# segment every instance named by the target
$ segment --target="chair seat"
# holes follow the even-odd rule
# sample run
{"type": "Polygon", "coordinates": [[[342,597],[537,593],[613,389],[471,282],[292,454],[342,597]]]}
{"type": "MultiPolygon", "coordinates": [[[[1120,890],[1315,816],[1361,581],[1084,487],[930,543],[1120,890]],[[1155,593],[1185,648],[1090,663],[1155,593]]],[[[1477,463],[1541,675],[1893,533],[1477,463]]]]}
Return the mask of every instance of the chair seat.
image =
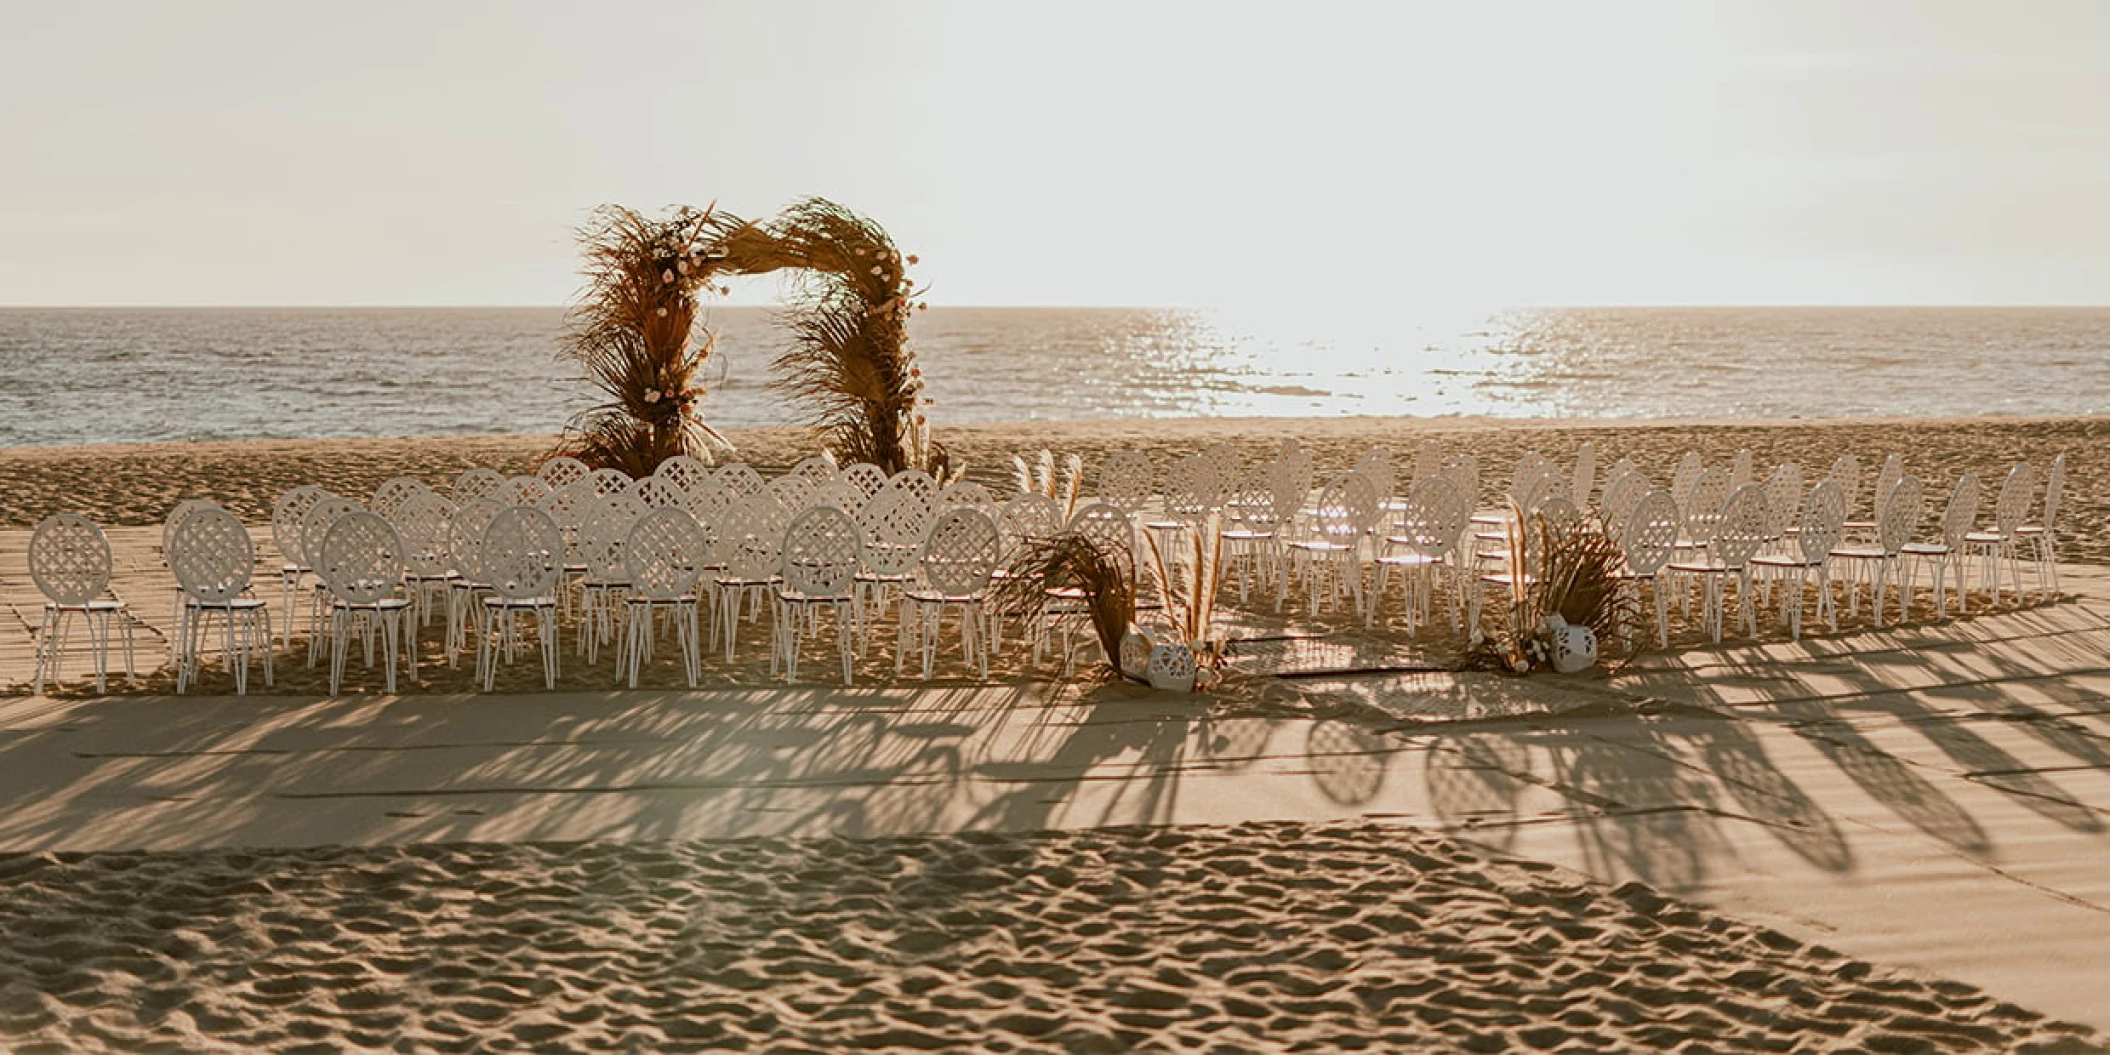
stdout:
{"type": "Polygon", "coordinates": [[[1052,600],[1084,600],[1089,596],[1083,588],[1071,586],[1053,587],[1044,589],[1043,595],[1052,600]]]}
{"type": "Polygon", "coordinates": [[[354,611],[390,611],[408,609],[412,603],[407,599],[398,597],[386,597],[369,602],[352,602],[339,598],[333,598],[333,608],[354,611]]]}
{"type": "Polygon", "coordinates": [[[185,601],[186,607],[233,611],[246,611],[262,609],[266,606],[262,599],[251,597],[237,597],[222,601],[207,601],[186,594],[185,601]]]}
{"type": "Polygon", "coordinates": [[[780,588],[777,593],[778,598],[785,603],[798,604],[838,603],[847,604],[855,600],[850,594],[828,595],[812,595],[780,588]]]}
{"type": "Polygon", "coordinates": [[[923,604],[972,604],[982,602],[986,596],[980,593],[968,594],[946,594],[938,591],[918,590],[903,591],[906,598],[923,604]]]}
{"type": "Polygon", "coordinates": [[[1350,544],[1314,540],[1287,543],[1290,548],[1316,553],[1325,552],[1345,552],[1353,550],[1354,546],[1350,544]]]}
{"type": "Polygon", "coordinates": [[[1836,558],[1863,559],[1886,559],[1891,555],[1879,547],[1842,547],[1831,552],[1830,556],[1836,558]]]}
{"type": "MultiPolygon", "coordinates": [[[[1483,575],[1480,581],[1485,584],[1498,585],[1514,585],[1517,581],[1517,577],[1510,572],[1483,575]]],[[[1532,585],[1538,581],[1535,577],[1526,576],[1523,580],[1525,585],[1532,585]]]]}
{"type": "Polygon", "coordinates": [[[589,590],[605,589],[628,590],[631,586],[629,580],[589,578],[580,583],[582,587],[589,590]]]}
{"type": "Polygon", "coordinates": [[[2010,541],[2010,536],[1997,532],[1973,532],[1965,534],[1963,541],[1967,543],[1984,544],[2003,544],[2010,541]]]}
{"type": "Polygon", "coordinates": [[[1872,531],[1876,529],[1878,522],[1871,520],[1846,520],[1843,525],[1844,530],[1851,531],[1872,531]]]}
{"type": "Polygon", "coordinates": [[[2039,524],[2028,524],[2018,527],[2015,531],[2015,535],[2020,536],[2039,536],[2045,534],[2045,529],[2043,525],[2039,524]]]}
{"type": "Polygon", "coordinates": [[[520,598],[514,598],[494,594],[483,597],[483,603],[488,608],[517,607],[527,608],[542,607],[554,607],[556,603],[555,598],[548,595],[520,598]]]}
{"type": "Polygon", "coordinates": [[[429,573],[407,572],[404,577],[406,581],[419,583],[450,582],[461,577],[458,572],[450,571],[429,573]]]}
{"type": "Polygon", "coordinates": [[[1265,531],[1245,529],[1224,530],[1220,535],[1224,540],[1237,541],[1258,541],[1272,539],[1276,534],[1272,531],[1265,531]]]}
{"type": "Polygon", "coordinates": [[[1442,563],[1442,557],[1419,553],[1408,553],[1388,555],[1377,558],[1376,563],[1383,565],[1396,567],[1407,566],[1433,566],[1442,563]]]}
{"type": "Polygon", "coordinates": [[[1740,571],[1741,569],[1713,562],[1674,562],[1665,566],[1665,570],[1688,574],[1724,574],[1740,571]]]}
{"type": "Polygon", "coordinates": [[[1816,560],[1807,560],[1799,555],[1765,555],[1752,558],[1750,564],[1773,568],[1810,568],[1821,567],[1828,558],[1820,558],[1816,560]]]}
{"type": "Polygon", "coordinates": [[[766,578],[754,579],[723,577],[713,580],[720,588],[747,588],[773,586],[782,580],[776,576],[771,576],[766,578]]]}
{"type": "Polygon", "coordinates": [[[670,598],[660,597],[650,597],[633,593],[625,599],[625,603],[630,606],[659,607],[675,607],[699,604],[698,594],[692,593],[670,598]]]}
{"type": "Polygon", "coordinates": [[[97,599],[81,604],[63,604],[47,601],[44,608],[49,611],[84,612],[105,612],[122,611],[126,607],[123,601],[112,599],[97,599]]]}
{"type": "Polygon", "coordinates": [[[1944,556],[1952,551],[1945,544],[1914,542],[1905,544],[1899,552],[1919,556],[1944,556]]]}

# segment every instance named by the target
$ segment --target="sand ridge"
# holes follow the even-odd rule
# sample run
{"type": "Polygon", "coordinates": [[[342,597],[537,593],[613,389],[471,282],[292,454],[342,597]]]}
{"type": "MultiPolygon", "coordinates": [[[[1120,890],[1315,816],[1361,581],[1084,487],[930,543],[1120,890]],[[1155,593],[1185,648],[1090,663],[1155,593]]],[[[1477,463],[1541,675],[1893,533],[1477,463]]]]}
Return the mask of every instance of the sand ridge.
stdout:
{"type": "Polygon", "coordinates": [[[764,839],[648,845],[427,844],[388,848],[28,855],[0,858],[0,1031],[19,1051],[127,1051],[148,1048],[695,1051],[713,1049],[1071,1051],[1192,1050],[1610,1051],[1619,1050],[2095,1051],[2099,1038],[1956,983],[1913,978],[1667,899],[1635,883],[1609,889],[1548,865],[1493,859],[1440,836],[1382,825],[1253,824],[857,839],[764,839]]]}

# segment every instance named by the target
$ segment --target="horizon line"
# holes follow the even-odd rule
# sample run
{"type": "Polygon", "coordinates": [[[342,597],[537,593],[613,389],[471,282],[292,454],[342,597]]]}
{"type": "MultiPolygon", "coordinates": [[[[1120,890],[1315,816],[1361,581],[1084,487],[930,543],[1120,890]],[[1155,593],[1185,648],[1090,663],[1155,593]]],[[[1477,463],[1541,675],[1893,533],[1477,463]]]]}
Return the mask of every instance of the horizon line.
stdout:
{"type": "MultiPolygon", "coordinates": [[[[1658,310],[1771,309],[1794,310],[1825,309],[1889,310],[1906,309],[2106,309],[2110,303],[2018,302],[1796,302],[1529,303],[1505,304],[1473,309],[1494,312],[1528,310],[1658,310]]],[[[505,309],[568,310],[572,304],[516,303],[475,304],[381,303],[336,304],[318,303],[33,304],[0,304],[0,311],[191,310],[500,310],[505,309]]],[[[950,303],[929,305],[934,309],[1011,310],[1169,310],[1202,311],[1220,310],[1222,306],[1169,303],[1156,304],[1026,303],[950,303]]],[[[778,310],[789,306],[780,303],[718,303],[706,308],[778,310]]],[[[1441,305],[1423,306],[1441,310],[1441,305]]]]}

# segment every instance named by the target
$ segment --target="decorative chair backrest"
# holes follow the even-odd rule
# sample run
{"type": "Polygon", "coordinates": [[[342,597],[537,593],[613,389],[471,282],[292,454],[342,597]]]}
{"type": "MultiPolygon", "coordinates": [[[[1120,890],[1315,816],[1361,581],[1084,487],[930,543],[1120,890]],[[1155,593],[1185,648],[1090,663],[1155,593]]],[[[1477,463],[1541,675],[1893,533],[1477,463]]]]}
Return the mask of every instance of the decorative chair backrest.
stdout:
{"type": "Polygon", "coordinates": [[[2049,474],[2045,492],[2042,516],[2042,524],[2046,532],[2054,531],[2061,501],[2066,472],[2066,455],[2062,453],[2054,458],[2049,474]]]}
{"type": "Polygon", "coordinates": [[[1061,505],[1053,498],[1033,492],[1024,492],[1015,495],[1001,507],[998,520],[1000,530],[1010,546],[1015,547],[1023,543],[1046,540],[1060,534],[1063,528],[1061,505]]]}
{"type": "Polygon", "coordinates": [[[481,498],[491,497],[506,480],[506,476],[486,467],[472,467],[464,470],[455,477],[450,489],[450,496],[458,505],[481,498]]]}
{"type": "Polygon", "coordinates": [[[1681,457],[1675,468],[1670,489],[1672,497],[1677,501],[1682,510],[1689,502],[1692,489],[1697,483],[1705,467],[1702,457],[1697,451],[1688,450],[1681,457]]]}
{"type": "Polygon", "coordinates": [[[1844,453],[1834,460],[1828,473],[1828,477],[1839,482],[1844,500],[1850,515],[1858,499],[1861,476],[1860,464],[1857,458],[1850,453],[1844,453]]]}
{"type": "Polygon", "coordinates": [[[933,504],[935,510],[943,511],[963,506],[974,507],[985,511],[995,508],[997,503],[988,488],[979,483],[962,480],[948,485],[936,493],[933,504]]]}
{"type": "Polygon", "coordinates": [[[767,482],[758,471],[743,463],[734,463],[721,467],[712,477],[721,482],[737,497],[745,497],[758,494],[765,488],[767,482]]]}
{"type": "Polygon", "coordinates": [[[1147,455],[1139,451],[1123,449],[1112,452],[1101,465],[1097,483],[1098,499],[1131,514],[1141,508],[1157,490],[1155,466],[1147,455]]]}
{"type": "Polygon", "coordinates": [[[978,595],[986,588],[1001,556],[1000,532],[994,521],[980,509],[960,506],[939,516],[919,554],[918,571],[923,583],[944,596],[957,597],[978,595]]]}
{"type": "Polygon", "coordinates": [[[376,488],[366,508],[386,518],[392,516],[410,496],[430,489],[421,481],[408,475],[389,478],[376,488]]]}
{"type": "Polygon", "coordinates": [[[545,460],[535,474],[553,489],[565,486],[586,477],[590,471],[587,465],[578,459],[568,456],[557,456],[545,460]]]}
{"type": "Polygon", "coordinates": [[[721,479],[710,478],[686,492],[680,506],[701,524],[709,525],[741,497],[721,479]]]}
{"type": "Polygon", "coordinates": [[[555,489],[530,504],[547,512],[568,537],[575,534],[589,511],[600,499],[594,489],[592,482],[583,478],[555,489]]]}
{"type": "Polygon", "coordinates": [[[1754,476],[1754,459],[1750,448],[1739,448],[1733,459],[1730,474],[1732,491],[1752,483],[1754,476]]]}
{"type": "Polygon", "coordinates": [[[586,566],[587,575],[597,581],[608,582],[620,580],[624,570],[623,545],[636,521],[649,511],[635,496],[616,495],[597,500],[584,513],[577,535],[577,560],[586,566]]]}
{"type": "Polygon", "coordinates": [[[29,542],[27,561],[32,580],[47,599],[61,606],[83,606],[100,596],[109,583],[114,568],[111,548],[102,530],[87,517],[74,513],[57,513],[46,517],[37,525],[29,542]]]}
{"type": "Polygon", "coordinates": [[[1277,506],[1283,520],[1287,521],[1301,511],[1310,497],[1315,483],[1315,463],[1311,452],[1300,445],[1289,450],[1276,460],[1277,478],[1276,484],[1277,506]]]}
{"type": "Polygon", "coordinates": [[[1392,496],[1396,489],[1396,478],[1391,451],[1387,447],[1373,446],[1363,451],[1353,466],[1354,470],[1362,473],[1371,480],[1381,500],[1392,496]]]}
{"type": "Polygon", "coordinates": [[[1543,496],[1536,507],[1529,512],[1541,521],[1547,529],[1559,533],[1571,532],[1581,525],[1583,518],[1582,512],[1567,495],[1557,491],[1543,496]]]}
{"type": "Polygon", "coordinates": [[[1378,506],[1376,488],[1364,474],[1350,470],[1337,475],[1321,489],[1313,513],[1313,527],[1318,536],[1333,542],[1345,542],[1353,539],[1374,522],[1378,506]]]}
{"type": "Polygon", "coordinates": [[[307,567],[305,552],[302,548],[300,530],[303,517],[314,504],[330,494],[322,488],[312,485],[300,485],[285,491],[274,505],[272,520],[272,536],[274,545],[286,562],[297,567],[307,567]]]}
{"type": "Polygon", "coordinates": [[[650,600],[669,601],[684,598],[692,593],[702,573],[701,554],[707,549],[700,526],[688,513],[678,507],[653,508],[635,521],[621,546],[624,577],[634,594],[650,600]]]}
{"type": "Polygon", "coordinates": [[[163,551],[166,554],[176,528],[188,517],[209,508],[217,508],[219,504],[209,499],[195,498],[181,501],[175,506],[164,520],[162,541],[163,551]]]}
{"type": "Polygon", "coordinates": [[[783,532],[779,524],[782,506],[766,495],[753,495],[739,500],[725,512],[717,525],[714,558],[725,565],[725,577],[734,580],[752,582],[764,581],[777,572],[783,541],[783,532]]]}
{"type": "Polygon", "coordinates": [[[1887,501],[1891,487],[1895,487],[1904,474],[1901,455],[1893,453],[1886,456],[1879,469],[1871,505],[1873,510],[1879,515],[1887,501]]]}
{"type": "Polygon", "coordinates": [[[808,506],[830,506],[855,514],[868,501],[868,495],[859,487],[842,478],[822,482],[807,495],[806,502],[808,506]]]}
{"type": "Polygon", "coordinates": [[[862,462],[852,464],[843,470],[841,476],[844,481],[858,488],[867,499],[875,493],[887,483],[888,476],[883,469],[873,463],[862,462]]]}
{"type": "Polygon", "coordinates": [[[556,522],[545,511],[529,506],[514,506],[500,510],[488,524],[480,548],[480,566],[494,594],[509,601],[547,598],[554,593],[562,567],[564,542],[556,522]]]}
{"type": "Polygon", "coordinates": [[[1515,496],[1538,483],[1551,462],[1541,453],[1531,449],[1520,456],[1513,469],[1509,491],[1511,495],[1515,496]]]}
{"type": "Polygon", "coordinates": [[[1097,501],[1083,505],[1075,512],[1066,526],[1066,532],[1080,536],[1111,552],[1132,556],[1135,535],[1133,522],[1128,512],[1110,503],[1097,501]]]}
{"type": "Polygon", "coordinates": [[[793,510],[803,510],[808,504],[808,498],[819,485],[811,476],[793,473],[788,473],[768,482],[763,491],[781,504],[793,510]]]}
{"type": "Polygon", "coordinates": [[[1454,487],[1467,496],[1468,503],[1477,507],[1480,500],[1480,481],[1477,457],[1469,452],[1448,461],[1442,471],[1442,475],[1450,479],[1454,487]]]}
{"type": "Polygon", "coordinates": [[[637,479],[625,493],[637,499],[648,509],[666,508],[678,506],[686,493],[663,477],[654,475],[637,479]]]}
{"type": "Polygon", "coordinates": [[[1802,514],[1796,541],[1805,565],[1816,565],[1825,562],[1843,539],[1847,510],[1844,488],[1836,478],[1827,477],[1810,490],[1802,514]]]}
{"type": "Polygon", "coordinates": [[[1886,554],[1894,555],[1913,538],[1924,515],[1924,504],[1922,486],[1917,476],[1905,475],[1893,486],[1882,508],[1878,521],[1878,533],[1879,543],[1886,554]]]}
{"type": "Polygon", "coordinates": [[[1629,458],[1621,458],[1613,464],[1606,476],[1606,484],[1622,475],[1638,471],[1638,466],[1629,458]]]}
{"type": "Polygon", "coordinates": [[[1758,485],[1747,484],[1735,489],[1728,497],[1710,540],[1708,555],[1718,565],[1731,569],[1743,569],[1764,545],[1769,520],[1764,489],[1758,485]]]}
{"type": "Polygon", "coordinates": [[[682,492],[687,492],[701,485],[712,476],[710,467],[699,459],[688,455],[674,455],[662,461],[655,470],[653,476],[663,480],[682,492]]]}
{"type": "Polygon", "coordinates": [[[1219,442],[1205,447],[1200,453],[1215,466],[1219,480],[1228,482],[1239,478],[1244,468],[1244,460],[1235,445],[1226,442],[1219,442]]]}
{"type": "Polygon", "coordinates": [[[1594,441],[1585,441],[1579,449],[1573,465],[1569,493],[1570,500],[1579,508],[1588,508],[1596,487],[1597,450],[1594,441]]]}
{"type": "Polygon", "coordinates": [[[2025,462],[2014,466],[2006,478],[1996,500],[1995,517],[1995,530],[2002,535],[2012,535],[2025,521],[2035,485],[2035,471],[2032,464],[2025,462]]]}
{"type": "Polygon", "coordinates": [[[1206,456],[1197,454],[1179,458],[1167,470],[1164,481],[1164,501],[1167,514],[1183,520],[1199,521],[1221,505],[1223,486],[1216,464],[1206,456]]]}
{"type": "Polygon", "coordinates": [[[835,479],[839,476],[839,468],[832,458],[823,454],[806,458],[797,463],[788,471],[787,475],[803,477],[815,485],[835,479]]]}
{"type": "Polygon", "coordinates": [[[455,504],[428,489],[412,495],[402,503],[392,517],[387,518],[399,537],[401,555],[406,567],[411,573],[423,576],[439,576],[447,572],[448,526],[455,512],[455,504]]]}
{"type": "Polygon", "coordinates": [[[860,564],[863,544],[855,518],[840,509],[823,506],[806,510],[793,519],[783,536],[780,571],[786,591],[811,598],[847,598],[851,593],[860,564]]]}
{"type": "Polygon", "coordinates": [[[1783,538],[1789,528],[1795,525],[1800,516],[1804,492],[1802,474],[1798,463],[1787,462],[1779,465],[1769,477],[1765,487],[1769,520],[1766,533],[1769,540],[1783,538]]]}
{"type": "Polygon", "coordinates": [[[331,495],[318,500],[303,517],[301,529],[301,546],[303,554],[318,560],[329,528],[339,517],[360,509],[359,504],[341,496],[331,495]]]}
{"type": "MultiPolygon", "coordinates": [[[[179,587],[192,599],[206,604],[223,604],[236,598],[249,586],[254,566],[254,547],[248,531],[234,515],[216,505],[189,515],[176,525],[168,544],[169,565],[179,587]]],[[[320,552],[321,538],[316,538],[316,552],[320,552]]]]}
{"type": "Polygon", "coordinates": [[[590,482],[592,490],[596,495],[605,496],[627,492],[634,482],[633,478],[621,470],[613,468],[601,468],[593,470],[586,475],[585,479],[590,482]]]}
{"type": "Polygon", "coordinates": [[[325,537],[316,571],[332,594],[349,604],[371,604],[394,593],[402,579],[405,567],[403,542],[395,528],[380,514],[361,510],[349,513],[335,520],[325,537]]]}
{"type": "Polygon", "coordinates": [[[886,575],[904,575],[913,571],[916,554],[927,534],[933,514],[930,504],[912,488],[897,488],[891,482],[857,511],[856,520],[867,546],[866,557],[875,573],[886,575]]]}
{"type": "Polygon", "coordinates": [[[1414,553],[1428,557],[1442,556],[1458,543],[1464,521],[1470,516],[1470,506],[1450,480],[1438,475],[1414,485],[1408,494],[1395,524],[1394,539],[1414,553]]]}
{"type": "Polygon", "coordinates": [[[1614,543],[1621,543],[1635,504],[1650,490],[1647,480],[1635,471],[1610,478],[1604,491],[1600,508],[1601,518],[1614,543]]]}
{"type": "Polygon", "coordinates": [[[457,506],[449,522],[446,535],[448,567],[469,584],[482,584],[486,582],[481,563],[482,540],[491,520],[504,508],[491,498],[471,499],[457,506]]]}
{"type": "Polygon", "coordinates": [[[1942,523],[1943,545],[1953,552],[1959,551],[1964,543],[1964,537],[1975,528],[1982,492],[1981,482],[1975,473],[1965,473],[1957,482],[1943,516],[1942,523]]]}
{"type": "Polygon", "coordinates": [[[1631,574],[1645,578],[1654,576],[1673,554],[1684,521],[1672,493],[1662,489],[1650,490],[1638,499],[1627,519],[1621,542],[1626,565],[1631,574]]]}
{"type": "Polygon", "coordinates": [[[1416,486],[1432,478],[1442,470],[1444,463],[1442,443],[1434,439],[1426,439],[1418,445],[1414,461],[1412,484],[1416,486]]]}
{"type": "Polygon", "coordinates": [[[904,469],[889,479],[889,486],[899,490],[908,490],[914,492],[928,505],[933,503],[938,486],[932,476],[920,469],[904,469]]]}
{"type": "Polygon", "coordinates": [[[555,489],[547,482],[538,477],[521,475],[508,478],[488,495],[504,507],[519,505],[536,506],[555,489]]]}
{"type": "Polygon", "coordinates": [[[1274,462],[1262,462],[1245,469],[1235,485],[1227,494],[1225,508],[1226,516],[1252,530],[1268,531],[1278,526],[1283,518],[1280,499],[1275,487],[1278,475],[1274,462]]]}
{"type": "Polygon", "coordinates": [[[1681,504],[1687,518],[1688,537],[1697,540],[1711,538],[1714,527],[1720,522],[1731,490],[1729,473],[1719,467],[1710,467],[1703,470],[1691,490],[1686,501],[1681,504]]]}

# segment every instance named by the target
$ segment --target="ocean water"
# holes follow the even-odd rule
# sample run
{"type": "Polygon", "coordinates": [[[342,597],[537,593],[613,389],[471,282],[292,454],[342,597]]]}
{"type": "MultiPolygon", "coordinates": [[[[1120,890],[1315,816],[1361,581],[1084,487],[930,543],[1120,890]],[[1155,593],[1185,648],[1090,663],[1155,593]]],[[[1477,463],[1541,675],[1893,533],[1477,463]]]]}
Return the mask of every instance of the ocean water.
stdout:
{"type": "MultiPolygon", "coordinates": [[[[1835,417],[2090,414],[2110,412],[2110,308],[1675,308],[1540,309],[1360,319],[1333,312],[937,307],[917,316],[912,334],[929,382],[934,422],[1154,416],[1484,415],[1515,418],[1835,417]]],[[[211,439],[368,437],[556,431],[594,399],[556,350],[564,316],[559,308],[141,309],[0,309],[0,446],[211,439]]],[[[772,308],[716,308],[710,319],[720,350],[705,417],[721,427],[799,423],[801,413],[770,389],[770,363],[785,342],[772,308]]]]}

